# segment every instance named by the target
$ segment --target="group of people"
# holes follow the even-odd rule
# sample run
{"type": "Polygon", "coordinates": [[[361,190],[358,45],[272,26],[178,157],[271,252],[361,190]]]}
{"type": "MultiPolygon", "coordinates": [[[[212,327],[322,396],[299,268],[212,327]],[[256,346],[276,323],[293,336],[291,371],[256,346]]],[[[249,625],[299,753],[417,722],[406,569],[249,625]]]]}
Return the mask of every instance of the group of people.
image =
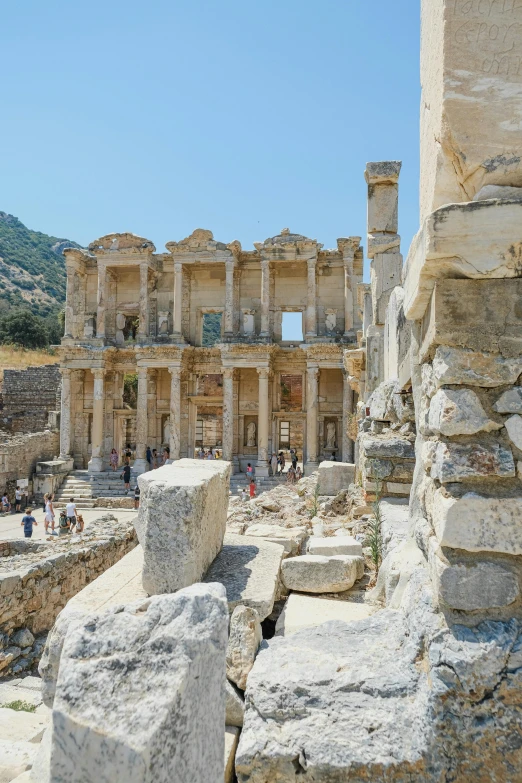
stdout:
{"type": "MultiPolygon", "coordinates": [[[[58,533],[55,529],[56,521],[56,515],[54,507],[54,495],[51,493],[44,495],[44,526],[46,535],[66,535],[74,532],[79,533],[83,532],[84,528],[84,521],[82,516],[77,510],[74,499],[71,497],[65,508],[60,510],[58,521],[58,533]]],[[[26,537],[31,537],[32,533],[32,525],[28,531],[29,523],[26,519],[28,512],[26,509],[26,515],[21,522],[24,526],[24,533],[26,537]]],[[[37,524],[34,520],[33,524],[37,524]]]]}
{"type": "Polygon", "coordinates": [[[12,503],[10,502],[7,489],[5,489],[0,502],[1,512],[5,514],[8,513],[21,513],[21,507],[23,494],[21,488],[18,486],[16,486],[15,494],[15,498],[14,509],[12,503]]]}
{"type": "Polygon", "coordinates": [[[220,459],[223,453],[218,449],[205,449],[200,447],[196,453],[198,459],[205,459],[209,460],[216,459],[220,459]]]}
{"type": "MultiPolygon", "coordinates": [[[[294,483],[297,481],[303,476],[303,472],[300,466],[298,466],[298,455],[296,450],[292,448],[290,451],[290,458],[291,464],[287,472],[287,481],[290,483],[294,483]]],[[[277,454],[272,454],[270,460],[272,474],[276,476],[282,476],[286,465],[286,458],[284,452],[281,451],[277,454]]]]}
{"type": "MultiPolygon", "coordinates": [[[[151,449],[148,445],[146,448],[146,459],[149,466],[149,470],[155,469],[167,463],[170,458],[170,449],[167,445],[163,448],[160,455],[155,447],[151,449]]],[[[130,443],[123,450],[121,456],[121,461],[117,450],[114,447],[111,451],[109,458],[110,465],[114,473],[122,466],[124,470],[127,466],[130,467],[133,454],[130,443]]]]}

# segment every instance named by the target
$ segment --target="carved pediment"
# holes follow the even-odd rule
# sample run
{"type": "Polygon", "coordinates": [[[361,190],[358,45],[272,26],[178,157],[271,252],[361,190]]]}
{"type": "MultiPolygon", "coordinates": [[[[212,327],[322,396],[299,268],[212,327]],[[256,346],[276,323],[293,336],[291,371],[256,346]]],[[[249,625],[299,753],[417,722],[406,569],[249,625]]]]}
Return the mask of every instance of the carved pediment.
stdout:
{"type": "Polygon", "coordinates": [[[146,252],[150,253],[155,252],[155,246],[150,240],[128,232],[123,233],[112,233],[104,236],[96,240],[89,244],[89,250],[97,255],[107,252],[120,252],[124,251],[129,252],[146,252]]]}

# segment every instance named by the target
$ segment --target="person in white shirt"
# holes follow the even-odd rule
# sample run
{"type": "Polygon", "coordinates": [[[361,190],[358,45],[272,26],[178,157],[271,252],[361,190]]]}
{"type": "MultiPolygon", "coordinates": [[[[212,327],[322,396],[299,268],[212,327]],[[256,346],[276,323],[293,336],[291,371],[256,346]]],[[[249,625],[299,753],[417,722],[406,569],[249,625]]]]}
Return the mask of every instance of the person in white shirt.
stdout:
{"type": "Polygon", "coordinates": [[[21,512],[21,507],[22,493],[20,489],[21,488],[17,486],[15,492],[15,511],[19,513],[21,512]]]}
{"type": "Polygon", "coordinates": [[[74,502],[74,498],[70,498],[70,502],[66,504],[66,515],[68,519],[70,527],[69,529],[71,533],[76,523],[76,506],[74,502]]]}

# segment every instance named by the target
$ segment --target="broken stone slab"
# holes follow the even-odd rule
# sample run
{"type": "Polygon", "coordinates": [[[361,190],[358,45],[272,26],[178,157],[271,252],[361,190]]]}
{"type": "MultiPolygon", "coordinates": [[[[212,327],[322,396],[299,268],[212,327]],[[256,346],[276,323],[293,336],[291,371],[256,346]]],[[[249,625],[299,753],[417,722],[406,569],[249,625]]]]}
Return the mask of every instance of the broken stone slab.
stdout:
{"type": "Polygon", "coordinates": [[[415,450],[414,445],[410,440],[398,436],[380,437],[375,437],[365,433],[361,440],[361,448],[368,459],[376,458],[387,459],[392,458],[415,459],[415,450]]]}
{"type": "Polygon", "coordinates": [[[139,513],[135,523],[137,534],[144,553],[143,586],[150,595],[172,592],[199,581],[221,549],[226,526],[229,492],[230,463],[222,461],[205,461],[194,459],[183,459],[144,474],[137,477],[141,492],[139,513]]]}
{"type": "Polygon", "coordinates": [[[235,757],[240,733],[239,728],[227,725],[225,729],[224,773],[224,783],[233,783],[235,766],[235,757]]]}
{"type": "Polygon", "coordinates": [[[383,610],[368,618],[350,623],[335,621],[264,642],[250,676],[246,696],[245,721],[236,757],[236,770],[240,783],[294,779],[298,771],[304,780],[322,782],[361,779],[361,769],[369,779],[394,779],[391,771],[400,768],[404,780],[423,774],[422,756],[426,746],[427,722],[419,697],[419,682],[426,678],[414,662],[422,647],[412,640],[405,644],[406,624],[402,613],[383,610]]]}
{"type": "Polygon", "coordinates": [[[379,506],[381,517],[381,530],[383,549],[383,558],[390,551],[404,541],[408,535],[410,529],[409,514],[409,505],[406,499],[383,497],[379,502],[379,506]]]}
{"type": "Polygon", "coordinates": [[[310,593],[334,593],[341,592],[351,589],[357,578],[357,562],[358,558],[364,565],[363,557],[357,558],[346,555],[340,555],[329,557],[314,555],[305,555],[284,560],[282,564],[282,579],[285,586],[288,590],[310,593]]]}
{"type": "Polygon", "coordinates": [[[362,557],[362,545],[356,539],[351,536],[317,537],[312,536],[308,541],[307,550],[309,555],[320,555],[329,557],[339,555],[348,555],[356,557],[362,557]]]}
{"type": "Polygon", "coordinates": [[[489,562],[463,563],[449,563],[440,557],[435,542],[430,543],[430,568],[438,594],[445,605],[455,610],[462,611],[473,611],[507,607],[519,597],[520,591],[517,575],[512,571],[499,564],[489,562]]]}
{"type": "Polygon", "coordinates": [[[490,200],[489,201],[447,204],[426,217],[419,231],[413,240],[403,270],[404,310],[407,320],[420,320],[426,312],[436,281],[444,278],[497,279],[518,277],[518,244],[520,240],[518,227],[522,216],[522,201],[490,200]]]}
{"type": "Polygon", "coordinates": [[[433,371],[435,383],[439,386],[452,384],[457,385],[461,384],[494,387],[505,384],[514,383],[521,371],[522,361],[520,357],[507,359],[497,354],[475,352],[467,349],[462,349],[443,346],[439,346],[436,351],[433,362],[433,371]]]}
{"type": "Polygon", "coordinates": [[[371,261],[370,268],[372,299],[372,306],[374,317],[374,323],[379,324],[384,324],[386,319],[386,313],[392,292],[394,288],[401,285],[401,277],[403,262],[403,255],[399,252],[387,253],[375,253],[371,261]]]}
{"type": "Polygon", "coordinates": [[[522,450],[522,416],[518,415],[514,415],[506,420],[505,425],[507,431],[510,439],[513,444],[520,450],[522,450]]]}
{"type": "Polygon", "coordinates": [[[259,537],[271,542],[283,545],[287,555],[296,555],[300,550],[303,542],[308,534],[306,527],[300,527],[286,528],[281,526],[261,523],[257,523],[247,527],[246,534],[249,537],[259,537]]]}
{"type": "Polygon", "coordinates": [[[0,740],[0,781],[7,783],[31,768],[34,762],[38,749],[38,743],[22,740],[12,741],[2,737],[0,740]]]}
{"type": "Polygon", "coordinates": [[[350,463],[324,461],[319,464],[319,474],[318,483],[320,495],[331,496],[337,495],[341,490],[346,489],[355,481],[355,465],[350,463]]]}
{"type": "Polygon", "coordinates": [[[522,517],[522,497],[484,497],[477,493],[468,492],[459,498],[449,496],[440,488],[435,491],[427,506],[440,547],[466,550],[472,552],[488,551],[516,555],[522,554],[522,527],[519,522],[522,517]]]}
{"type": "Polygon", "coordinates": [[[486,478],[490,477],[509,478],[515,476],[515,464],[511,450],[499,443],[477,443],[471,444],[447,443],[439,442],[436,448],[431,469],[431,477],[438,480],[443,484],[453,482],[461,482],[469,479],[486,478]]]}
{"type": "Polygon", "coordinates": [[[49,716],[23,711],[16,711],[10,708],[4,708],[0,707],[0,739],[11,742],[39,742],[45,729],[49,724],[49,716]]]}
{"type": "Polygon", "coordinates": [[[109,610],[68,633],[64,643],[53,709],[50,766],[50,780],[94,780],[104,783],[124,780],[128,783],[169,782],[191,783],[195,780],[216,781],[223,780],[225,699],[225,658],[228,618],[223,586],[195,584],[172,595],[155,596],[132,605],[109,610]]]}
{"type": "Polygon", "coordinates": [[[223,548],[208,570],[204,578],[203,582],[219,582],[225,586],[230,613],[239,605],[249,606],[257,610],[261,621],[271,614],[278,590],[281,563],[284,553],[284,546],[260,539],[226,533],[223,548]]]}
{"type": "Polygon", "coordinates": [[[137,546],[119,561],[89,584],[69,600],[59,615],[47,639],[45,648],[39,666],[39,671],[41,678],[43,701],[48,707],[52,707],[64,639],[69,629],[81,624],[87,616],[96,615],[107,609],[146,598],[147,594],[142,586],[143,552],[141,546],[137,546]]]}
{"type": "Polygon", "coordinates": [[[309,628],[321,625],[332,620],[347,622],[364,619],[377,611],[378,607],[371,604],[355,603],[351,601],[315,597],[296,593],[292,593],[287,600],[283,610],[277,621],[275,633],[276,636],[288,636],[304,628],[309,628]]]}
{"type": "Polygon", "coordinates": [[[503,424],[494,421],[488,417],[478,397],[474,391],[467,389],[458,390],[448,389],[439,389],[431,400],[429,411],[429,417],[428,422],[430,430],[448,437],[460,435],[471,435],[480,432],[489,432],[501,429],[503,424]]]}
{"type": "Polygon", "coordinates": [[[243,697],[234,684],[227,679],[226,684],[226,696],[225,721],[227,725],[242,727],[244,719],[244,701],[243,697]]]}
{"type": "Polygon", "coordinates": [[[513,414],[522,413],[522,386],[518,386],[504,392],[501,396],[495,403],[492,408],[499,413],[509,414],[509,413],[513,414]]]}
{"type": "Polygon", "coordinates": [[[226,671],[228,679],[235,683],[240,689],[245,690],[248,675],[254,663],[255,657],[262,639],[262,631],[258,612],[254,608],[240,605],[236,607],[232,613],[230,620],[229,638],[226,655],[226,671]]]}
{"type": "Polygon", "coordinates": [[[413,573],[420,567],[425,566],[425,557],[413,538],[405,538],[394,547],[388,549],[379,569],[376,586],[368,593],[368,600],[372,602],[381,602],[390,609],[399,609],[404,594],[413,573]]]}

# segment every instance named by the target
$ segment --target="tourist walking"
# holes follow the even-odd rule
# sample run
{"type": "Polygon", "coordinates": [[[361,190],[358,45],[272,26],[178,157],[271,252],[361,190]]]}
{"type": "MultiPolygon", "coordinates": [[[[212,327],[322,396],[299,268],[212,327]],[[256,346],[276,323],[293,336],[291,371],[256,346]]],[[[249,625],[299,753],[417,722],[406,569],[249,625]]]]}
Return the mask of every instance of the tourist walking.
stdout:
{"type": "Polygon", "coordinates": [[[25,511],[25,514],[22,519],[21,524],[24,529],[24,536],[31,539],[33,530],[33,525],[38,525],[35,518],[32,515],[32,508],[28,507],[25,511]]]}
{"type": "Polygon", "coordinates": [[[293,462],[287,472],[287,483],[294,484],[295,482],[295,477],[296,475],[294,467],[293,462]]]}
{"type": "Polygon", "coordinates": [[[292,466],[295,473],[295,471],[297,467],[298,458],[297,453],[295,450],[291,450],[291,458],[292,466]]]}
{"type": "Polygon", "coordinates": [[[151,450],[149,446],[147,446],[146,449],[146,460],[148,464],[150,471],[152,468],[152,454],[151,450]]]}
{"type": "Polygon", "coordinates": [[[126,448],[124,452],[124,463],[130,465],[132,454],[130,444],[127,444],[126,448]]]}
{"type": "Polygon", "coordinates": [[[155,469],[158,467],[158,458],[157,449],[153,447],[152,452],[152,468],[155,469]]]}
{"type": "Polygon", "coordinates": [[[70,531],[72,532],[76,524],[76,519],[77,511],[75,503],[74,498],[70,498],[70,502],[66,504],[66,515],[69,522],[70,531]]]}
{"type": "Polygon", "coordinates": [[[119,460],[117,450],[113,447],[110,454],[110,464],[113,471],[113,472],[117,470],[119,460]]]}
{"type": "Polygon", "coordinates": [[[70,532],[70,523],[65,510],[63,508],[60,513],[59,520],[59,536],[68,535],[70,532]]]}
{"type": "Polygon", "coordinates": [[[22,493],[19,486],[17,486],[15,492],[15,512],[17,513],[21,513],[21,509],[22,493]]]}
{"type": "Polygon", "coordinates": [[[272,473],[273,477],[277,475],[278,461],[277,456],[274,452],[271,456],[270,461],[272,473]]]}
{"type": "Polygon", "coordinates": [[[302,472],[300,466],[297,466],[296,473],[296,481],[299,481],[302,477],[302,472]]]}
{"type": "Polygon", "coordinates": [[[131,469],[130,464],[125,464],[122,473],[120,477],[124,479],[125,494],[129,494],[128,493],[130,489],[130,485],[131,469]]]}
{"type": "Polygon", "coordinates": [[[252,500],[256,495],[256,485],[254,479],[252,478],[249,485],[249,491],[250,499],[252,500]]]}
{"type": "Polygon", "coordinates": [[[134,490],[134,506],[136,510],[139,509],[140,501],[140,489],[137,483],[134,490]]]}
{"type": "Polygon", "coordinates": [[[252,480],[254,474],[253,469],[250,462],[247,464],[246,475],[249,480],[252,480]]]}
{"type": "Polygon", "coordinates": [[[84,528],[84,522],[82,514],[78,513],[77,516],[76,529],[76,533],[79,534],[83,532],[84,528]]]}
{"type": "Polygon", "coordinates": [[[7,491],[6,489],[1,499],[1,508],[3,513],[8,513],[11,509],[11,505],[8,498],[7,491]]]}
{"type": "Polygon", "coordinates": [[[49,534],[49,526],[51,526],[51,535],[55,535],[55,515],[53,505],[53,493],[46,496],[44,524],[46,534],[49,534]]]}

